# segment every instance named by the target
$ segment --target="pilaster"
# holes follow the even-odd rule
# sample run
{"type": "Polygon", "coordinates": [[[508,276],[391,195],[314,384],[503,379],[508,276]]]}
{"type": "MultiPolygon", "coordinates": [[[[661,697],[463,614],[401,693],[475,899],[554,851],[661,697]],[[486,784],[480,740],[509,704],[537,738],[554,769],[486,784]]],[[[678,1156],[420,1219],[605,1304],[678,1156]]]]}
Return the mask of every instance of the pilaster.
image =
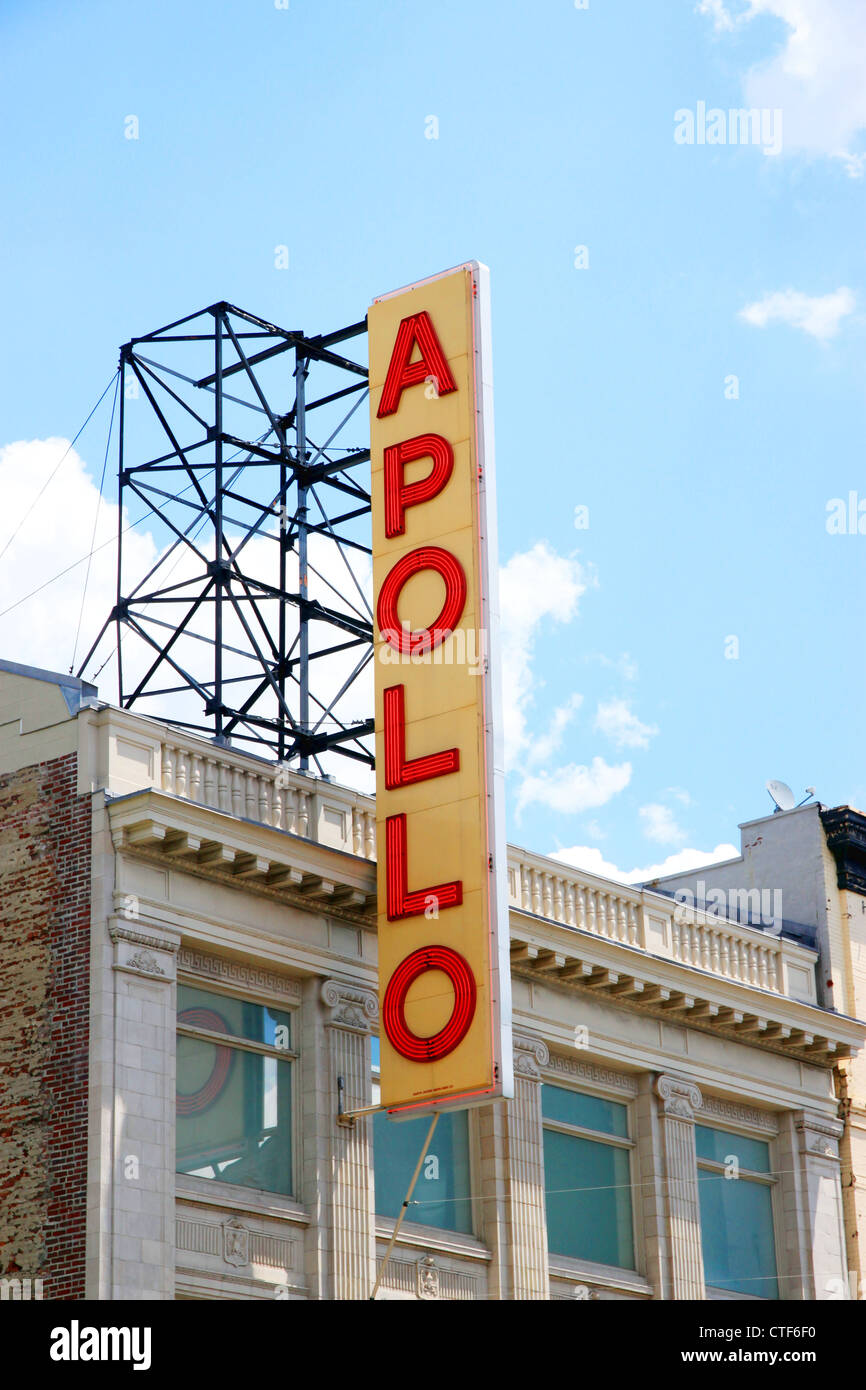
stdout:
{"type": "Polygon", "coordinates": [[[330,1142],[331,1298],[341,1300],[369,1299],[375,1279],[375,1230],[372,1128],[370,1117],[360,1117],[348,1124],[338,1124],[338,1109],[348,1112],[371,1105],[370,1023],[377,1017],[378,1001],[373,992],[334,980],[325,981],[321,989],[326,1038],[327,1074],[324,1079],[330,1102],[330,1142]]]}
{"type": "Polygon", "coordinates": [[[695,1113],[702,1105],[701,1091],[694,1083],[671,1075],[660,1075],[654,1088],[661,1102],[661,1126],[666,1188],[667,1242],[670,1259],[671,1286],[670,1297],[675,1300],[700,1300],[705,1298],[695,1136],[695,1113]]]}
{"type": "Polygon", "coordinates": [[[514,1038],[514,1071],[515,1093],[507,1112],[508,1169],[506,1182],[507,1198],[507,1223],[510,1235],[512,1299],[517,1300],[547,1300],[550,1296],[545,1200],[543,1137],[541,1102],[542,1067],[549,1062],[548,1048],[541,1039],[518,1034],[514,1038]]]}

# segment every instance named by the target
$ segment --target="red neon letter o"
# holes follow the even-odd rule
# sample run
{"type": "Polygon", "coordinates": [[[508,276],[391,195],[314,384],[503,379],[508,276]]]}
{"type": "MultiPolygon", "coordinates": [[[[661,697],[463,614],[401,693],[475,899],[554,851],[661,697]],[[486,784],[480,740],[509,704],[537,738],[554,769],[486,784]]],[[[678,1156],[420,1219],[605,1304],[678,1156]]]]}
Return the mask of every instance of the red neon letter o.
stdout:
{"type": "Polygon", "coordinates": [[[439,547],[429,546],[416,548],[397,561],[387,575],[381,587],[377,607],[378,626],[386,641],[396,650],[411,654],[421,651],[428,651],[439,645],[454,628],[459,620],[466,602],[467,584],[465,573],[460,563],[452,553],[439,547]],[[445,584],[446,594],[442,609],[435,622],[426,628],[415,632],[408,632],[402,628],[397,609],[399,597],[406,582],[413,575],[425,569],[433,570],[440,574],[445,584]]]}
{"type": "Polygon", "coordinates": [[[453,949],[441,946],[431,946],[414,951],[401,962],[392,975],[385,992],[382,1010],[383,1027],[389,1042],[400,1055],[414,1061],[427,1062],[443,1058],[455,1049],[465,1036],[471,1024],[476,1009],[476,984],[467,961],[453,949]],[[405,1001],[409,989],[416,979],[429,970],[440,970],[448,976],[453,986],[455,995],[454,1007],[447,1023],[438,1033],[428,1038],[419,1037],[410,1030],[405,1020],[405,1001]]]}

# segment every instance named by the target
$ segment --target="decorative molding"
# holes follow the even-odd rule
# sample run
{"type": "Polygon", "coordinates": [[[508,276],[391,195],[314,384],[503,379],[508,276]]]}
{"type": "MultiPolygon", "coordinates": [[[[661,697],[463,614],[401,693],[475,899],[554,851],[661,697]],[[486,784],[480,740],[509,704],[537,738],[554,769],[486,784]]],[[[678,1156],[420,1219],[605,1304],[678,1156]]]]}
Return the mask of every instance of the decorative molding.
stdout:
{"type": "Polygon", "coordinates": [[[755,1129],[772,1136],[778,1133],[778,1124],[775,1115],[754,1108],[704,1093],[701,1118],[708,1117],[755,1129]]]}
{"type": "Polygon", "coordinates": [[[541,1069],[549,1064],[550,1056],[548,1047],[542,1039],[523,1034],[515,1034],[513,1038],[514,1058],[514,1068],[515,1074],[540,1082],[542,1078],[541,1069]]]}
{"type": "Polygon", "coordinates": [[[837,1161],[839,1160],[838,1141],[844,1132],[844,1123],[831,1117],[807,1111],[801,1111],[794,1114],[794,1128],[801,1136],[800,1142],[801,1150],[837,1161]]]}
{"type": "Polygon", "coordinates": [[[242,1267],[250,1263],[250,1230],[237,1218],[232,1218],[222,1223],[222,1255],[225,1262],[236,1267],[242,1267]]]}
{"type": "Polygon", "coordinates": [[[166,976],[166,972],[160,965],[156,957],[149,949],[142,947],[133,955],[127,958],[123,964],[123,968],[147,975],[166,976]]]}
{"type": "Polygon", "coordinates": [[[109,925],[109,934],[114,946],[115,955],[113,970],[130,973],[167,984],[174,976],[174,957],[178,949],[179,939],[166,939],[154,934],[132,929],[113,921],[109,925]]]}
{"type": "Polygon", "coordinates": [[[370,1031],[370,1023],[378,1017],[378,999],[375,993],[357,986],[350,985],[330,979],[323,983],[321,990],[321,1000],[330,1011],[325,1026],[342,1028],[346,1030],[365,1034],[370,1031]]]}
{"type": "Polygon", "coordinates": [[[552,1054],[546,1066],[546,1070],[563,1074],[577,1080],[583,1080],[590,1083],[616,1089],[630,1096],[637,1095],[637,1085],[631,1076],[625,1073],[617,1072],[590,1062],[581,1062],[569,1057],[552,1054]]]}
{"type": "Polygon", "coordinates": [[[471,1301],[483,1298],[482,1284],[478,1276],[437,1265],[431,1255],[418,1260],[392,1258],[388,1263],[383,1281],[385,1287],[422,1300],[471,1301]]]}
{"type": "Polygon", "coordinates": [[[428,1256],[418,1261],[416,1268],[417,1274],[417,1297],[422,1300],[438,1300],[440,1296],[440,1272],[432,1256],[428,1256]]]}
{"type": "Polygon", "coordinates": [[[226,1263],[238,1268],[248,1265],[260,1265],[285,1272],[294,1268],[295,1241],[259,1232],[247,1226],[237,1217],[218,1223],[178,1217],[176,1221],[176,1245],[179,1250],[221,1258],[226,1263]]]}
{"type": "Polygon", "coordinates": [[[702,1096],[700,1090],[693,1082],[669,1075],[662,1075],[657,1078],[655,1088],[657,1094],[663,1102],[665,1115],[691,1122],[695,1120],[695,1111],[702,1109],[702,1096]]]}
{"type": "Polygon", "coordinates": [[[178,953],[178,969],[185,973],[247,989],[251,989],[278,996],[286,1000],[299,1003],[301,998],[301,986],[298,981],[263,968],[207,954],[199,950],[182,947],[178,953]]]}
{"type": "Polygon", "coordinates": [[[178,951],[179,941],[135,930],[121,926],[115,922],[109,925],[109,934],[112,941],[116,944],[120,941],[125,941],[145,947],[174,955],[178,951]]]}

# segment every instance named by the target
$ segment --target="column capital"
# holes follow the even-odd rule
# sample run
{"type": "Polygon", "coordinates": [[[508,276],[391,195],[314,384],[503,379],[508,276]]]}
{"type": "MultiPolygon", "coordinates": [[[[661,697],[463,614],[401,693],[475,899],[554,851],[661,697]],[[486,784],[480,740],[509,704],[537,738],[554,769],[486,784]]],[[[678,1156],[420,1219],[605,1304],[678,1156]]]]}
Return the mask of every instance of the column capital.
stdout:
{"type": "Polygon", "coordinates": [[[702,1095],[697,1085],[691,1081],[675,1076],[665,1074],[658,1077],[655,1084],[656,1093],[662,1101],[665,1115],[689,1122],[695,1121],[695,1112],[702,1107],[702,1095]]]}
{"type": "Polygon", "coordinates": [[[526,1034],[514,1034],[513,1039],[515,1075],[537,1082],[541,1082],[541,1070],[549,1061],[549,1049],[542,1039],[526,1034]]]}
{"type": "Polygon", "coordinates": [[[844,1125],[842,1121],[826,1115],[806,1110],[794,1112],[793,1119],[794,1127],[799,1137],[800,1151],[839,1161],[838,1142],[844,1132],[844,1125]]]}
{"type": "Polygon", "coordinates": [[[322,984],[320,997],[329,1012],[325,1020],[325,1027],[334,1027],[357,1033],[366,1034],[370,1032],[370,1025],[378,1017],[378,998],[374,992],[360,986],[329,979],[322,984]]]}

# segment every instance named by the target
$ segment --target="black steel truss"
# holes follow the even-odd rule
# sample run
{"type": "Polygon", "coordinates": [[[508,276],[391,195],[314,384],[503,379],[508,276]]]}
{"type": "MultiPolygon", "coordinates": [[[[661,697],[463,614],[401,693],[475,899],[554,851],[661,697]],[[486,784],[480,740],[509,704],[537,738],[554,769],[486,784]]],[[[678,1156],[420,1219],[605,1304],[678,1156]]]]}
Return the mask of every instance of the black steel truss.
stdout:
{"type": "Polygon", "coordinates": [[[351,712],[352,697],[372,661],[372,614],[363,576],[370,557],[367,367],[338,350],[366,333],[366,321],[317,337],[280,328],[223,301],[122,346],[117,602],[80,668],[82,674],[113,623],[115,627],[119,706],[138,708],[221,743],[238,743],[306,770],[330,752],[374,766],[370,707],[351,712]],[[160,552],[144,576],[127,575],[129,515],[143,507],[160,552]],[[257,415],[262,427],[259,435],[247,425],[257,415]]]}

